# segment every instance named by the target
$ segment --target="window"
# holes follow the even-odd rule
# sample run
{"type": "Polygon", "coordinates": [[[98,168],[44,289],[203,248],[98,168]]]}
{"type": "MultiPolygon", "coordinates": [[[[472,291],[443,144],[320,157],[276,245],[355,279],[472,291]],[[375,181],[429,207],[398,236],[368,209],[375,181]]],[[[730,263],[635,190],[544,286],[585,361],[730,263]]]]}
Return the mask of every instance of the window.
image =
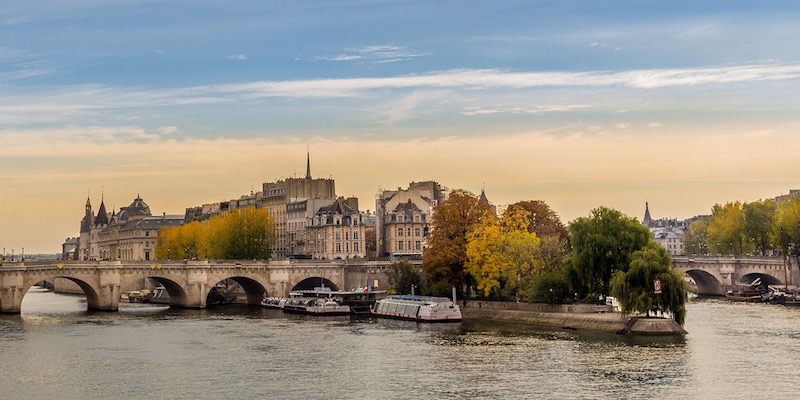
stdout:
{"type": "Polygon", "coordinates": [[[417,227],[417,228],[414,229],[414,236],[418,236],[417,237],[421,236],[421,229],[417,227]]]}
{"type": "Polygon", "coordinates": [[[415,250],[421,250],[421,241],[416,241],[415,244],[415,250]]]}
{"type": "Polygon", "coordinates": [[[397,231],[397,236],[403,236],[403,230],[404,232],[403,228],[398,228],[397,231]]]}
{"type": "Polygon", "coordinates": [[[420,215],[414,215],[414,222],[418,222],[416,223],[420,222],[420,215]]]}
{"type": "Polygon", "coordinates": [[[356,230],[354,230],[352,236],[354,240],[358,240],[359,238],[359,232],[356,230]]]}
{"type": "Polygon", "coordinates": [[[404,243],[403,241],[399,241],[398,244],[398,251],[403,251],[404,249],[404,243]]]}
{"type": "Polygon", "coordinates": [[[359,244],[360,243],[356,242],[354,243],[353,244],[353,251],[355,252],[359,252],[359,244]]]}

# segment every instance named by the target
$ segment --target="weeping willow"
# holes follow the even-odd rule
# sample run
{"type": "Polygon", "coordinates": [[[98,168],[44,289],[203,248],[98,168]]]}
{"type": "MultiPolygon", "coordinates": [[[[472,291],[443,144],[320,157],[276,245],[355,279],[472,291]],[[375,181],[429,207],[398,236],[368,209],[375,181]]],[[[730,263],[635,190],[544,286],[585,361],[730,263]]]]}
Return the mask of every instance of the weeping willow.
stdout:
{"type": "Polygon", "coordinates": [[[684,324],[686,313],[687,290],[682,275],[677,272],[671,270],[671,259],[666,250],[654,241],[650,241],[643,249],[634,253],[629,269],[625,272],[620,271],[615,274],[611,281],[611,294],[618,299],[623,314],[641,313],[648,315],[652,312],[659,312],[670,313],[680,325],[684,324]],[[661,293],[656,294],[654,288],[654,281],[659,281],[661,293]]]}

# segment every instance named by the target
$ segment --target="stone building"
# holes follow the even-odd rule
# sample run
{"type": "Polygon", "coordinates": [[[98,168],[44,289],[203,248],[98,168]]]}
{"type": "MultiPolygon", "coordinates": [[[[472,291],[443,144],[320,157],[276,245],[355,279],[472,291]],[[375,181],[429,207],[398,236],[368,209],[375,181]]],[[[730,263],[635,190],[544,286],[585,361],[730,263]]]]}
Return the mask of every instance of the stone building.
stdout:
{"type": "Polygon", "coordinates": [[[366,253],[366,231],[367,227],[362,220],[362,216],[359,212],[357,199],[353,198],[346,199],[339,197],[332,204],[320,208],[308,222],[306,226],[307,240],[307,246],[313,259],[324,259],[328,260],[356,258],[364,258],[366,253]]]}
{"type": "Polygon", "coordinates": [[[102,200],[97,215],[93,214],[91,203],[88,197],[85,208],[85,215],[81,223],[81,229],[78,243],[79,258],[83,260],[148,260],[155,259],[155,250],[158,233],[164,227],[178,226],[184,223],[185,217],[180,215],[170,215],[152,216],[149,206],[138,196],[129,206],[121,208],[119,213],[113,212],[109,215],[102,200]]]}
{"type": "Polygon", "coordinates": [[[376,229],[377,251],[379,257],[394,256],[421,256],[423,251],[427,246],[427,235],[434,207],[440,202],[446,199],[447,190],[434,181],[427,181],[423,182],[411,182],[408,189],[399,188],[394,191],[383,191],[376,200],[376,229]]]}
{"type": "Polygon", "coordinates": [[[651,216],[648,202],[646,202],[646,208],[642,223],[650,229],[652,238],[668,251],[672,255],[680,255],[685,254],[683,238],[684,233],[689,224],[686,220],[679,220],[672,218],[653,219],[651,216]]]}

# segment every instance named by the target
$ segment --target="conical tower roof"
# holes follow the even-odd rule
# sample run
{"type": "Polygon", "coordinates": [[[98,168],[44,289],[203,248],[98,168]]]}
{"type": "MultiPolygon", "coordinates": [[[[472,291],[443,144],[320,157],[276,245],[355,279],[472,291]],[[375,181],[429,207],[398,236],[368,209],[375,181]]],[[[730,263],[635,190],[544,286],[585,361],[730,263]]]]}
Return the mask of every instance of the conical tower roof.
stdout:
{"type": "Polygon", "coordinates": [[[101,204],[98,213],[97,217],[95,218],[94,225],[97,226],[107,226],[109,223],[108,214],[105,207],[104,202],[105,201],[101,200],[101,204]]]}
{"type": "Polygon", "coordinates": [[[647,226],[651,226],[650,225],[652,221],[649,209],[649,205],[647,201],[646,203],[646,208],[643,220],[642,219],[642,224],[647,226]]]}

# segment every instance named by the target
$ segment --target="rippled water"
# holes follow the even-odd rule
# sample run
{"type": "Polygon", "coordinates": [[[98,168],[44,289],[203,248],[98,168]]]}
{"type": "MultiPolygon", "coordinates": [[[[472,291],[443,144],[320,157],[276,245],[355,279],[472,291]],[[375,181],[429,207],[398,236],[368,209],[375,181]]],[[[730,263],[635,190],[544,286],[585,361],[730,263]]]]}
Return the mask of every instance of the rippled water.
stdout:
{"type": "Polygon", "coordinates": [[[123,304],[118,313],[87,312],[84,298],[31,290],[24,299],[22,314],[0,316],[0,399],[33,398],[82,399],[108,398],[231,399],[270,398],[285,399],[344,398],[435,399],[493,398],[515,399],[556,398],[702,399],[800,396],[800,375],[794,357],[800,355],[800,309],[760,304],[733,304],[720,300],[698,300],[690,303],[685,338],[648,339],[508,324],[467,321],[461,324],[436,325],[368,318],[292,316],[273,310],[248,307],[233,307],[203,310],[177,310],[159,306],[123,304]]]}

